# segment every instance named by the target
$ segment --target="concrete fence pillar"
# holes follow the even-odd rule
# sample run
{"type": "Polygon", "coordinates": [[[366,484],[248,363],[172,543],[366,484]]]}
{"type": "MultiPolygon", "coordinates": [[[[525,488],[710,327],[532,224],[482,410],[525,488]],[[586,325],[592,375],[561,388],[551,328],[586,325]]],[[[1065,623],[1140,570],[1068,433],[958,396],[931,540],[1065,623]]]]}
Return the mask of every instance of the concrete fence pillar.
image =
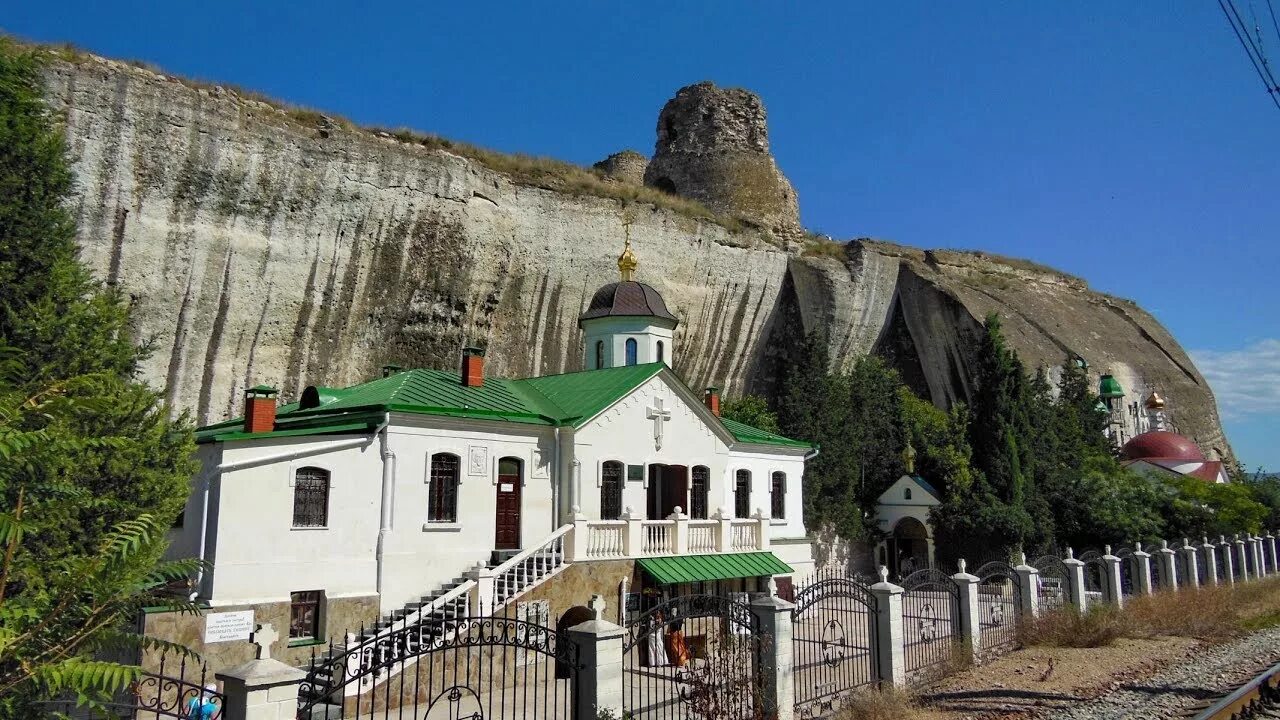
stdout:
{"type": "Polygon", "coordinates": [[[1162,544],[1161,549],[1156,552],[1157,560],[1160,564],[1161,576],[1166,589],[1173,590],[1177,590],[1179,584],[1179,580],[1177,570],[1176,553],[1168,547],[1167,541],[1161,540],[1162,544]]]}
{"type": "Polygon", "coordinates": [[[1269,560],[1271,573],[1275,573],[1280,572],[1280,566],[1277,565],[1278,560],[1277,555],[1276,538],[1269,530],[1263,539],[1264,554],[1266,554],[1269,560]]]}
{"type": "Polygon", "coordinates": [[[1018,610],[1022,617],[1033,618],[1039,617],[1040,613],[1039,604],[1039,570],[1027,564],[1025,554],[1021,554],[1020,564],[1014,568],[1019,586],[1020,606],[1018,610]]]}
{"type": "Polygon", "coordinates": [[[1183,546],[1178,552],[1182,554],[1187,577],[1183,577],[1183,584],[1192,589],[1196,589],[1200,586],[1197,548],[1189,540],[1184,538],[1183,546]]]}
{"type": "Polygon", "coordinates": [[[1236,572],[1239,579],[1243,582],[1249,581],[1249,572],[1248,563],[1246,555],[1246,544],[1237,533],[1234,540],[1236,572]]]}
{"type": "Polygon", "coordinates": [[[1150,554],[1142,550],[1141,543],[1135,543],[1135,549],[1132,555],[1135,564],[1136,574],[1134,580],[1135,586],[1134,590],[1136,595],[1145,596],[1151,595],[1153,590],[1150,554]]]}
{"type": "Polygon", "coordinates": [[[771,535],[770,530],[770,516],[765,513],[762,508],[757,508],[754,518],[757,522],[756,537],[756,548],[760,551],[768,551],[770,548],[771,535]]]}
{"type": "Polygon", "coordinates": [[[981,609],[979,599],[979,591],[980,579],[972,574],[967,573],[966,561],[962,559],[958,561],[959,572],[951,577],[958,587],[958,617],[960,638],[970,646],[974,661],[978,662],[981,646],[981,609]]]}
{"type": "Polygon", "coordinates": [[[732,516],[729,512],[727,507],[721,506],[717,511],[714,517],[718,522],[716,529],[716,551],[722,553],[732,552],[732,516]]]}
{"type": "Polygon", "coordinates": [[[223,684],[225,701],[221,719],[226,720],[292,720],[297,717],[299,700],[298,693],[300,685],[305,676],[304,672],[270,657],[271,646],[280,638],[270,624],[260,624],[251,636],[251,642],[258,646],[255,659],[215,675],[223,684]]]}
{"type": "Polygon", "coordinates": [[[764,717],[779,720],[792,720],[795,716],[794,670],[793,665],[792,612],[795,606],[771,593],[753,599],[750,606],[752,613],[758,621],[761,633],[765,639],[760,648],[760,657],[757,664],[760,674],[764,717]]]}
{"type": "Polygon", "coordinates": [[[1074,558],[1072,548],[1067,548],[1067,558],[1062,561],[1067,571],[1068,595],[1068,600],[1081,615],[1087,611],[1087,601],[1085,592],[1084,562],[1074,558]]]}
{"type": "Polygon", "coordinates": [[[683,514],[681,506],[676,506],[673,513],[666,518],[673,521],[672,551],[674,555],[680,556],[688,554],[689,517],[683,514]]]}
{"type": "Polygon", "coordinates": [[[624,536],[624,552],[626,556],[631,558],[640,557],[643,553],[644,544],[643,525],[644,515],[634,510],[631,506],[627,506],[623,515],[627,523],[624,536]]]}
{"type": "Polygon", "coordinates": [[[576,682],[574,717],[592,719],[609,712],[616,718],[623,718],[623,693],[624,683],[623,660],[623,628],[604,619],[605,601],[599,594],[593,595],[588,605],[593,614],[593,619],[568,628],[568,636],[578,644],[580,666],[576,682]]]}
{"type": "Polygon", "coordinates": [[[587,559],[590,536],[587,517],[581,512],[579,506],[575,505],[572,507],[573,519],[573,529],[571,539],[568,545],[567,562],[580,561],[587,559]]]}
{"type": "Polygon", "coordinates": [[[1225,578],[1225,583],[1232,586],[1236,580],[1236,575],[1234,567],[1234,554],[1233,545],[1229,542],[1225,540],[1225,536],[1220,536],[1219,549],[1223,559],[1223,567],[1225,578]]]}
{"type": "Polygon", "coordinates": [[[496,588],[496,578],[493,569],[480,565],[467,573],[468,578],[475,581],[476,585],[471,590],[469,602],[469,611],[472,617],[488,617],[492,615],[496,588]]]}
{"type": "Polygon", "coordinates": [[[1112,554],[1111,546],[1107,545],[1102,559],[1104,563],[1104,595],[1107,602],[1117,607],[1122,607],[1124,602],[1122,588],[1121,567],[1122,559],[1112,554]]]}
{"type": "Polygon", "coordinates": [[[1267,576],[1266,563],[1262,553],[1262,543],[1260,537],[1252,536],[1250,541],[1255,560],[1255,571],[1258,578],[1267,576]]]}
{"type": "Polygon", "coordinates": [[[904,588],[888,582],[888,568],[882,565],[879,570],[881,581],[868,588],[876,601],[877,612],[875,622],[876,641],[879,681],[883,684],[898,688],[906,687],[905,654],[905,640],[902,599],[904,588]]]}
{"type": "Polygon", "coordinates": [[[1207,537],[1203,537],[1203,542],[1200,548],[1203,555],[1202,561],[1204,562],[1206,583],[1207,586],[1217,586],[1219,581],[1218,577],[1216,555],[1216,549],[1214,545],[1210,543],[1207,537]]]}

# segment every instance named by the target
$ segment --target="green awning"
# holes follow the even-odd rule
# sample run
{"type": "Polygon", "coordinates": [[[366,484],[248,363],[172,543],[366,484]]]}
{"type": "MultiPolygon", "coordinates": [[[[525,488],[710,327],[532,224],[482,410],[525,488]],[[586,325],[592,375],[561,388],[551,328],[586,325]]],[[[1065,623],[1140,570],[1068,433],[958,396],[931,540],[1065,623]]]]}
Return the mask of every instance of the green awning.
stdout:
{"type": "Polygon", "coordinates": [[[780,560],[771,552],[758,552],[647,558],[638,559],[637,563],[660,584],[671,584],[769,576],[794,572],[792,568],[780,560]]]}

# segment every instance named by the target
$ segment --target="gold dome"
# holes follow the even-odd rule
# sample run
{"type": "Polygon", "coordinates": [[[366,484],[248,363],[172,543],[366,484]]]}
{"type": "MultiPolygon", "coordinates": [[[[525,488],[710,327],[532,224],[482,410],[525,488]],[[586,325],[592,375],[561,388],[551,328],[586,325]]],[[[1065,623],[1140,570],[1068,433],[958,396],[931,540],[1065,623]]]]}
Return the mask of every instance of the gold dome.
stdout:
{"type": "Polygon", "coordinates": [[[1161,410],[1165,408],[1165,400],[1154,390],[1147,399],[1145,405],[1148,410],[1161,410]]]}

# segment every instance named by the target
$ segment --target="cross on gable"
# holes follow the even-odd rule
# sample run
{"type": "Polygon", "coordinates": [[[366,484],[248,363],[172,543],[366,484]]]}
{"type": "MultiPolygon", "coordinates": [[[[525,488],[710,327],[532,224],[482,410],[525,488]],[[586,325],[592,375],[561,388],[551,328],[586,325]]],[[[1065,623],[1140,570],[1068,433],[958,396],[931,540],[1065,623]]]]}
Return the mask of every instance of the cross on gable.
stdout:
{"type": "Polygon", "coordinates": [[[271,646],[279,639],[279,635],[270,623],[256,625],[256,630],[250,635],[250,642],[257,646],[256,656],[259,660],[271,659],[271,646]]]}
{"type": "Polygon", "coordinates": [[[664,408],[664,403],[663,399],[659,397],[654,399],[654,406],[647,408],[647,417],[654,421],[654,433],[655,449],[661,450],[663,434],[663,423],[671,420],[671,411],[664,408]]]}

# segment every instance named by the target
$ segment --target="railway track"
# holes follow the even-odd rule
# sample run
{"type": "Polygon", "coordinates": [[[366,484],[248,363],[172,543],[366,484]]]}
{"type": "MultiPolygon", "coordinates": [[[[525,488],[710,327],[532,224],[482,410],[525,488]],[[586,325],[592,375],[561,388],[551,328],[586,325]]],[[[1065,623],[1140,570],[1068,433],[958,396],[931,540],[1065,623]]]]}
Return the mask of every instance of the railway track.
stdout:
{"type": "Polygon", "coordinates": [[[1182,716],[1196,720],[1231,720],[1280,719],[1280,664],[1276,664],[1265,670],[1229,694],[1216,700],[1206,701],[1186,710],[1182,716]]]}

